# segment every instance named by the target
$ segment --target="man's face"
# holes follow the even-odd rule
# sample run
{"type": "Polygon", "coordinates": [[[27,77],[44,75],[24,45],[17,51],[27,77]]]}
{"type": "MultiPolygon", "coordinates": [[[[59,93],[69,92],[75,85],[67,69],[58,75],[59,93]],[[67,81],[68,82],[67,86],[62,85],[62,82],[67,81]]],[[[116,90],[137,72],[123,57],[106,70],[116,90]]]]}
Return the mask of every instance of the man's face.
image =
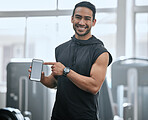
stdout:
{"type": "Polygon", "coordinates": [[[95,25],[96,21],[97,20],[93,20],[93,13],[89,8],[83,7],[77,7],[75,10],[74,17],[73,15],[71,22],[72,20],[74,30],[75,30],[76,35],[80,36],[91,35],[91,27],[95,25]]]}

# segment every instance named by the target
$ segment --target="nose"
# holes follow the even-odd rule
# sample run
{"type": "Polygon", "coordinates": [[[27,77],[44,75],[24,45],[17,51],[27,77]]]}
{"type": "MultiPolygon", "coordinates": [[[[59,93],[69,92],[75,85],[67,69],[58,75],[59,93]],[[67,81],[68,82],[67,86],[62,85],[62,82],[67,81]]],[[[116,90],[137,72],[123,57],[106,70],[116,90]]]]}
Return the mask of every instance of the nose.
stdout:
{"type": "Polygon", "coordinates": [[[82,18],[79,22],[80,25],[85,25],[85,20],[83,19],[82,18]]]}

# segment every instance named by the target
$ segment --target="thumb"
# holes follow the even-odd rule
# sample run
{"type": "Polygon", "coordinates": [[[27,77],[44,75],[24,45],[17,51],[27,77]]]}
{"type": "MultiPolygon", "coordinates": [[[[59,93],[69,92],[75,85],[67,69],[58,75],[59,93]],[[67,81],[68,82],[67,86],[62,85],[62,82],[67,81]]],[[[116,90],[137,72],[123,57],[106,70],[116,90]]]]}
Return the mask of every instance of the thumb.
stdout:
{"type": "Polygon", "coordinates": [[[45,80],[44,79],[44,72],[42,72],[41,75],[41,81],[45,80]]]}

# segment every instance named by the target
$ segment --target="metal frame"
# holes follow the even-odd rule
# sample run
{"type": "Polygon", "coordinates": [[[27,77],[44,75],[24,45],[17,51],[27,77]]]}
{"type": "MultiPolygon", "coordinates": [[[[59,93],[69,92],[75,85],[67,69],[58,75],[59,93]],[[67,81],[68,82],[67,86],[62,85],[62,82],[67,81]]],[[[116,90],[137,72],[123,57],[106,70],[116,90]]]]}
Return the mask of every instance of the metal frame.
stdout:
{"type": "MultiPolygon", "coordinates": [[[[9,17],[38,17],[42,16],[40,17],[47,16],[59,16],[72,15],[72,10],[39,10],[37,11],[0,11],[0,18],[9,17]]],[[[116,12],[116,8],[103,8],[105,9],[101,8],[103,9],[98,9],[96,10],[97,14],[99,12],[116,12]]]]}

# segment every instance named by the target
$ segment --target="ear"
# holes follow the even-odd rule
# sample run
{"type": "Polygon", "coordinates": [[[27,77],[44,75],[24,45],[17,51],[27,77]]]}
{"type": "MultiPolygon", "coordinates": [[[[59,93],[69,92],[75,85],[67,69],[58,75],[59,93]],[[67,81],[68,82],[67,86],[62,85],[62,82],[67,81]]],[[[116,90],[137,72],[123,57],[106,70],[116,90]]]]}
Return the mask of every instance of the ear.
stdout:
{"type": "Polygon", "coordinates": [[[96,19],[94,19],[92,25],[93,26],[95,26],[96,22],[96,19]]]}
{"type": "Polygon", "coordinates": [[[72,15],[71,17],[71,22],[72,24],[74,19],[72,15]]]}

